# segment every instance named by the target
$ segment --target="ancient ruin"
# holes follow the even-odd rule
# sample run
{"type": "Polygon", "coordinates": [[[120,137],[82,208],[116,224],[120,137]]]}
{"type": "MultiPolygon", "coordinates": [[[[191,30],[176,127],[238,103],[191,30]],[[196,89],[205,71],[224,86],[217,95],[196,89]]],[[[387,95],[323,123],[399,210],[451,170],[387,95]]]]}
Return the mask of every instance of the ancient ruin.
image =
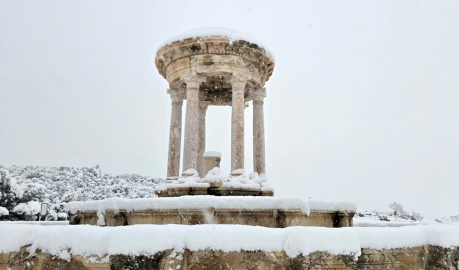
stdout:
{"type": "Polygon", "coordinates": [[[353,227],[356,205],[348,202],[335,202],[276,197],[266,175],[263,101],[266,96],[265,82],[272,76],[274,65],[273,56],[250,36],[221,29],[209,31],[192,31],[165,43],[157,52],[156,67],[169,84],[172,103],[167,179],[164,185],[158,186],[155,191],[159,198],[126,199],[114,198],[99,201],[71,202],[65,206],[70,216],[70,225],[93,225],[89,226],[63,226],[56,231],[49,226],[5,225],[7,238],[21,237],[21,247],[3,247],[0,251],[0,269],[244,269],[458,269],[459,262],[458,233],[454,228],[446,230],[428,226],[411,229],[377,228],[370,230],[358,227],[338,229],[332,228],[353,227]],[[221,153],[205,150],[205,126],[206,109],[211,106],[232,106],[231,175],[220,175],[221,153]],[[253,173],[247,175],[244,166],[244,110],[248,101],[253,103],[254,164],[253,173]],[[183,99],[187,101],[184,140],[183,167],[180,171],[183,99]],[[57,236],[56,241],[42,241],[57,236]],[[26,233],[18,234],[18,229],[26,233]]]}
{"type": "MultiPolygon", "coordinates": [[[[225,32],[225,30],[204,30],[190,32],[165,43],[157,52],[155,63],[160,74],[168,81],[170,89],[168,89],[172,102],[166,187],[157,191],[158,196],[178,196],[190,194],[273,196],[273,189],[268,187],[266,175],[263,101],[266,96],[265,82],[271,77],[275,65],[272,55],[264,48],[254,42],[254,38],[246,35],[225,32]],[[227,176],[219,176],[218,169],[211,171],[210,159],[205,157],[206,124],[206,111],[209,106],[232,106],[231,130],[231,180],[227,181],[227,176]],[[244,166],[244,109],[251,100],[253,105],[253,153],[254,161],[252,174],[247,175],[244,166]],[[183,100],[187,100],[185,120],[183,164],[182,172],[180,168],[183,100]],[[234,184],[224,184],[230,181],[234,184]]],[[[212,162],[219,168],[219,163],[212,162]]],[[[216,158],[222,158],[217,154],[216,158]]]]}
{"type": "Polygon", "coordinates": [[[164,43],[156,54],[156,66],[159,72],[169,83],[169,93],[172,100],[167,178],[164,184],[156,187],[155,192],[159,198],[143,199],[140,206],[136,200],[112,199],[88,203],[72,203],[68,205],[72,215],[71,224],[81,224],[115,226],[143,224],[179,224],[186,225],[209,224],[234,224],[281,228],[295,226],[352,227],[356,206],[352,203],[342,203],[325,202],[295,198],[273,198],[274,190],[266,176],[263,100],[266,96],[265,82],[273,75],[274,62],[273,56],[254,38],[245,34],[219,29],[192,31],[164,43]],[[221,153],[213,151],[205,151],[205,126],[206,108],[213,106],[232,106],[231,159],[231,175],[220,175],[221,153]],[[244,167],[244,110],[248,101],[253,103],[253,150],[254,161],[253,172],[248,175],[244,167]],[[180,168],[183,100],[187,100],[185,121],[183,165],[182,172],[180,168]]]}

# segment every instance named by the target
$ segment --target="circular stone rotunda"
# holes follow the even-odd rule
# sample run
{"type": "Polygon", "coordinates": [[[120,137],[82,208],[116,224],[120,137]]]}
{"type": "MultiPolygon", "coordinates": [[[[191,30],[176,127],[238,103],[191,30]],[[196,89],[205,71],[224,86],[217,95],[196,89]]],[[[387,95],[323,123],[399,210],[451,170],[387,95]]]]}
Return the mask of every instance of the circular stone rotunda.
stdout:
{"type": "Polygon", "coordinates": [[[126,199],[114,198],[101,201],[73,202],[66,205],[71,217],[70,224],[84,224],[108,226],[119,226],[141,224],[235,224],[282,228],[293,226],[351,227],[356,208],[353,203],[343,202],[327,202],[297,198],[282,198],[274,197],[274,191],[266,176],[264,124],[264,99],[266,95],[265,83],[272,76],[275,64],[272,54],[257,40],[249,35],[223,29],[208,29],[191,31],[165,42],[157,51],[155,63],[160,74],[168,81],[169,87],[168,92],[172,100],[171,113],[167,178],[164,184],[156,187],[155,192],[158,198],[140,199],[126,199]],[[221,157],[219,152],[205,150],[205,126],[206,111],[209,106],[231,106],[232,111],[231,128],[231,175],[220,175],[219,169],[221,157]],[[251,100],[253,111],[253,172],[248,174],[244,165],[244,111],[251,100]],[[184,100],[186,100],[184,131],[184,151],[181,155],[182,123],[182,109],[184,100]],[[179,169],[182,155],[183,159],[183,169],[179,169]]]}
{"type": "Polygon", "coordinates": [[[275,65],[272,55],[251,36],[224,30],[195,30],[167,41],[157,52],[155,63],[159,72],[169,83],[169,92],[172,102],[169,144],[169,152],[166,185],[157,191],[157,196],[208,195],[230,195],[273,196],[273,191],[266,179],[264,123],[263,101],[266,96],[265,82],[271,77],[275,65]],[[219,176],[220,152],[205,152],[206,124],[206,111],[209,106],[231,106],[232,111],[231,124],[231,176],[219,176]],[[253,105],[253,173],[247,175],[244,166],[244,110],[251,100],[253,105]],[[187,100],[186,109],[184,137],[183,168],[181,173],[180,168],[182,125],[182,112],[183,100],[187,100]]]}

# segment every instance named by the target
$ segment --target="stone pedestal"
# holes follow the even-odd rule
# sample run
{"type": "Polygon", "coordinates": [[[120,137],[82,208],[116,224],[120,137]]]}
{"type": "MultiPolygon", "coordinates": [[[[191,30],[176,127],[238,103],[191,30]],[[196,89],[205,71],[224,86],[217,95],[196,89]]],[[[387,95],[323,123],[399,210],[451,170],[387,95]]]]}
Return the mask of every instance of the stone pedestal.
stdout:
{"type": "Polygon", "coordinates": [[[210,170],[211,170],[216,167],[220,168],[221,154],[222,153],[210,151],[212,152],[205,152],[203,156],[204,156],[204,164],[205,169],[204,170],[206,175],[210,170]]]}

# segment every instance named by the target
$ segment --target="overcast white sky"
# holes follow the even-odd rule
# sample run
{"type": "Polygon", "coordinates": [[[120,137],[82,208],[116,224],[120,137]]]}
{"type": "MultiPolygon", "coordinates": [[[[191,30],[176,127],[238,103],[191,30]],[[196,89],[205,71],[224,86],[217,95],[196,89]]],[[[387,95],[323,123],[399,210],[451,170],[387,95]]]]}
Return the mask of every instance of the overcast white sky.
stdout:
{"type": "MultiPolygon", "coordinates": [[[[459,1],[400,1],[303,1],[118,1],[10,1],[0,0],[0,163],[4,165],[85,166],[100,165],[103,171],[116,174],[131,173],[165,177],[170,119],[170,98],[166,93],[167,83],[155,69],[154,60],[157,47],[163,40],[191,29],[205,27],[228,27],[251,33],[269,46],[277,59],[274,74],[266,84],[268,95],[265,106],[267,174],[276,189],[276,196],[299,196],[317,199],[355,201],[360,209],[384,209],[394,200],[429,217],[459,214],[459,15],[459,1]]],[[[222,151],[222,171],[229,174],[231,107],[211,107],[207,115],[207,150],[222,151]]],[[[252,105],[246,111],[246,169],[252,170],[252,105]]]]}

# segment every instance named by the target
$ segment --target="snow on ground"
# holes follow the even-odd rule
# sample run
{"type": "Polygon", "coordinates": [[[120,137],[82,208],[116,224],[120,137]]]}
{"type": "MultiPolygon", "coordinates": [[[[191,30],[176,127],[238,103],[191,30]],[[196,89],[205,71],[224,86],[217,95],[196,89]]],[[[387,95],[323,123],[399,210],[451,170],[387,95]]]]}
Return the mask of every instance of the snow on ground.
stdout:
{"type": "Polygon", "coordinates": [[[409,226],[420,225],[424,225],[428,224],[427,222],[411,221],[404,220],[392,221],[388,220],[388,221],[381,220],[370,217],[360,217],[357,215],[355,215],[353,221],[353,226],[358,227],[396,227],[409,226]]]}
{"type": "Polygon", "coordinates": [[[182,250],[186,248],[193,251],[206,249],[219,250],[226,252],[246,250],[251,251],[262,250],[270,252],[285,251],[288,256],[292,257],[317,251],[326,251],[332,254],[346,254],[359,256],[361,248],[389,249],[394,248],[415,247],[429,244],[445,247],[459,246],[459,225],[447,225],[443,224],[414,226],[394,228],[365,228],[359,227],[337,228],[305,227],[290,227],[282,229],[239,225],[140,225],[116,227],[103,227],[83,225],[77,226],[49,226],[10,224],[0,223],[0,229],[2,236],[0,243],[0,252],[6,253],[20,250],[20,246],[31,245],[31,253],[37,249],[65,258],[69,258],[68,254],[81,255],[130,254],[134,255],[145,254],[153,254],[162,250],[169,249],[182,250]]]}
{"type": "Polygon", "coordinates": [[[69,221],[0,221],[0,225],[9,225],[13,224],[30,225],[52,226],[57,225],[69,225],[69,221]]]}

